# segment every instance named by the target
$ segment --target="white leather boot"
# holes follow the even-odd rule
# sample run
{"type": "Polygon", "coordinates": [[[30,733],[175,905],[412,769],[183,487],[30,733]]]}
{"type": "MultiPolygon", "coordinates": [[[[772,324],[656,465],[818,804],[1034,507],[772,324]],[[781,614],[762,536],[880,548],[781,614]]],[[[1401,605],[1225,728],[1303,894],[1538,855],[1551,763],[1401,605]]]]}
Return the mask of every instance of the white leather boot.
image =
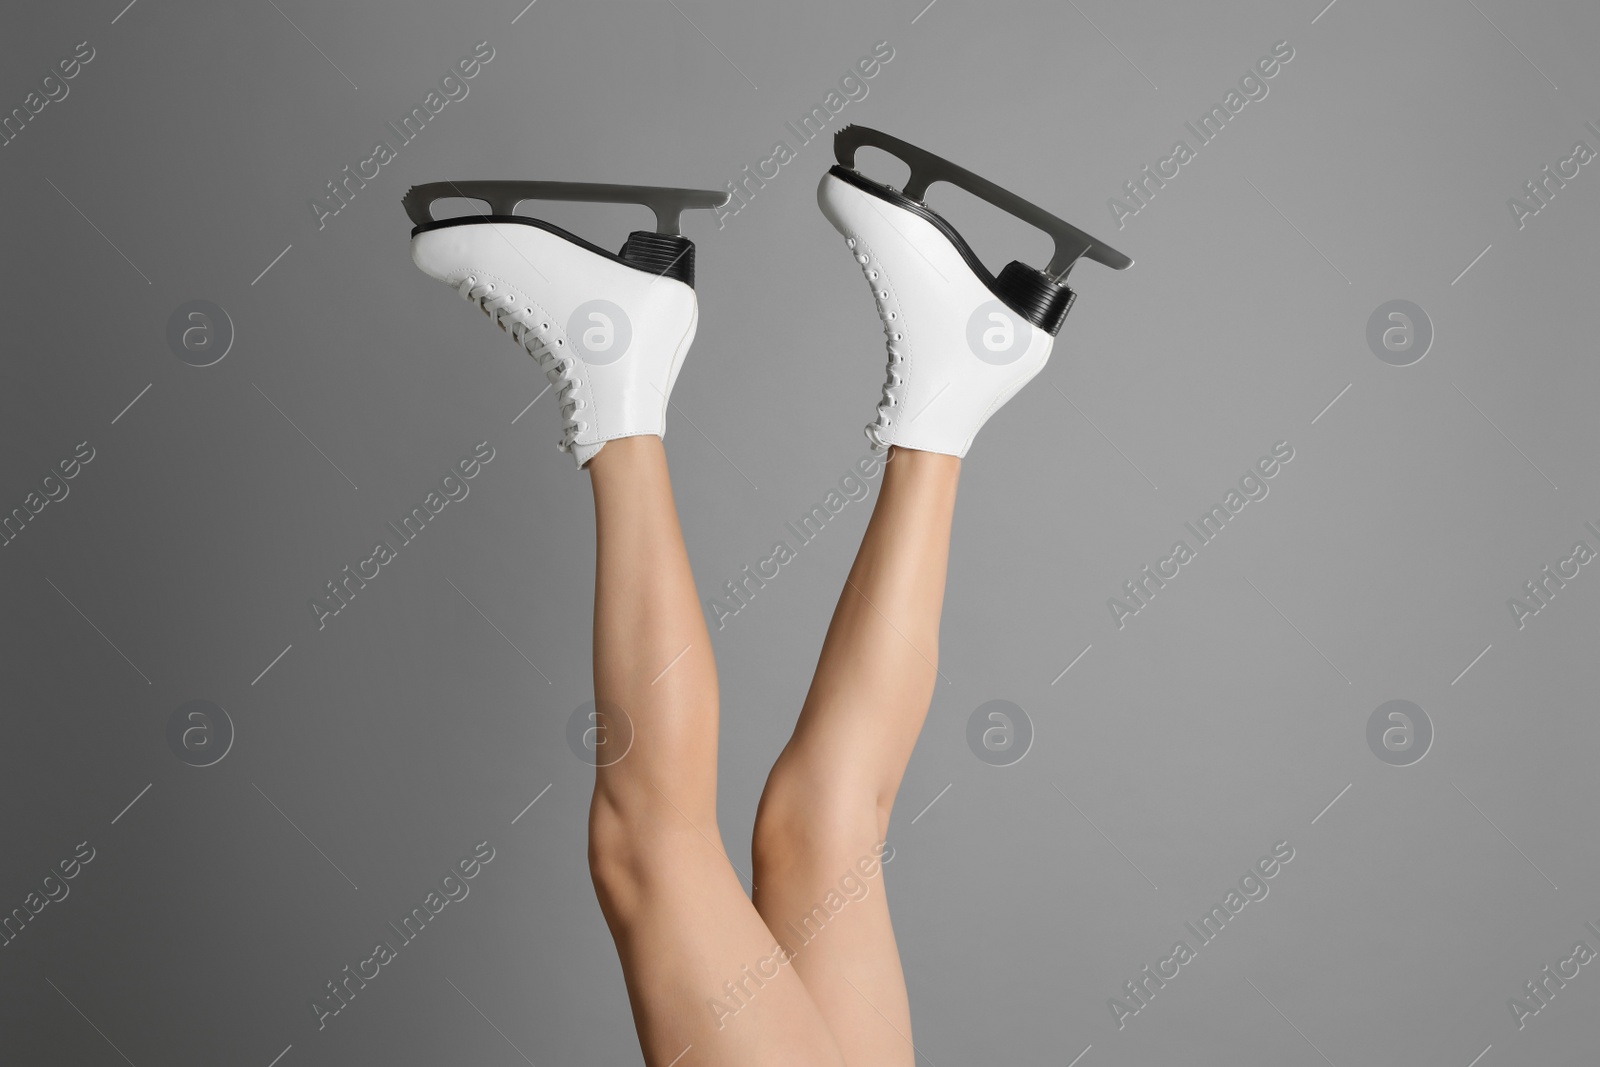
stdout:
{"type": "MultiPolygon", "coordinates": [[[[490,317],[537,361],[556,392],[564,424],[558,448],[572,453],[581,468],[611,439],[649,434],[664,437],[668,399],[697,329],[698,314],[693,282],[693,244],[677,234],[677,209],[711,205],[649,194],[686,194],[694,191],[624,186],[577,186],[564,183],[445,182],[416,187],[406,197],[407,210],[419,224],[413,231],[412,257],[419,269],[451,286],[490,317]],[[517,200],[536,198],[643,202],[657,208],[659,220],[669,208],[671,232],[635,231],[615,255],[548,223],[512,213],[517,200]],[[475,196],[491,201],[495,214],[433,221],[427,214],[432,198],[475,196]]],[[[693,194],[719,203],[727,194],[693,194]]]]}
{"type": "Polygon", "coordinates": [[[876,419],[865,428],[871,443],[963,456],[986,421],[1044,367],[1075,293],[1061,280],[1080,255],[1120,268],[1133,261],[982,178],[896,139],[864,127],[850,126],[835,136],[839,162],[820,180],[818,199],[822,212],[842,235],[872,290],[886,334],[888,366],[876,419]],[[1057,239],[1057,254],[1046,272],[1013,261],[996,277],[990,274],[954,228],[921,200],[929,183],[948,180],[1047,230],[1057,239]],[[912,177],[903,192],[866,178],[851,166],[855,149],[869,144],[891,152],[912,165],[912,177]]]}

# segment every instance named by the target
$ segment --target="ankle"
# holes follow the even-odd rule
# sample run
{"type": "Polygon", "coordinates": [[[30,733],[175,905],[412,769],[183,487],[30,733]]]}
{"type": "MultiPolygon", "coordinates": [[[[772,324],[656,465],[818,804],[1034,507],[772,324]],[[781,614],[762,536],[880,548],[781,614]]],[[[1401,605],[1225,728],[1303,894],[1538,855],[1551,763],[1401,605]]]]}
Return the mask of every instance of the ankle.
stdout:
{"type": "Polygon", "coordinates": [[[652,434],[644,434],[608,440],[584,466],[598,480],[628,477],[628,472],[649,471],[653,473],[665,469],[666,463],[663,438],[652,434]]]}
{"type": "Polygon", "coordinates": [[[885,484],[909,482],[919,484],[954,482],[958,479],[963,459],[954,455],[895,445],[890,448],[884,461],[885,473],[885,484]]]}

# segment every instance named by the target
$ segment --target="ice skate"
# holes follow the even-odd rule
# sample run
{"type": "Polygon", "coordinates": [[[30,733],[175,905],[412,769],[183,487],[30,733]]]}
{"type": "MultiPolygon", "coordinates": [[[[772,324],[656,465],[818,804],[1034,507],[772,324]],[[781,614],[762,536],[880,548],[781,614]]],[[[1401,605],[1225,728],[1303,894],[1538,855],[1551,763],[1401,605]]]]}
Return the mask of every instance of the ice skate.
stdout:
{"type": "Polygon", "coordinates": [[[697,328],[693,244],[678,232],[682,210],[719,207],[728,193],[659,187],[524,181],[434,182],[409,189],[402,202],[412,222],[412,259],[421,270],[451,286],[490,317],[535,359],[556,391],[564,428],[558,447],[584,465],[611,439],[648,434],[664,436],[667,401],[697,328]],[[618,253],[608,252],[550,223],[514,213],[525,199],[643,204],[656,212],[656,230],[632,232],[618,253]],[[437,200],[460,196],[488,202],[491,213],[434,220],[430,206],[437,200]]]}
{"type": "Polygon", "coordinates": [[[822,212],[842,235],[871,287],[887,337],[888,369],[876,420],[865,428],[871,442],[964,457],[975,435],[992,414],[1042,369],[1076,293],[1065,284],[1066,273],[1083,257],[1119,270],[1132,265],[1131,259],[1062,220],[981,177],[892,136],[862,126],[846,126],[834,138],[837,162],[822,179],[817,194],[822,212]],[[1014,260],[993,276],[952,226],[922,201],[930,184],[940,181],[952,183],[1048,233],[1055,242],[1054,254],[1043,271],[1014,260]],[[856,151],[864,145],[882,149],[910,165],[910,177],[902,191],[863,176],[854,167],[856,151]]]}

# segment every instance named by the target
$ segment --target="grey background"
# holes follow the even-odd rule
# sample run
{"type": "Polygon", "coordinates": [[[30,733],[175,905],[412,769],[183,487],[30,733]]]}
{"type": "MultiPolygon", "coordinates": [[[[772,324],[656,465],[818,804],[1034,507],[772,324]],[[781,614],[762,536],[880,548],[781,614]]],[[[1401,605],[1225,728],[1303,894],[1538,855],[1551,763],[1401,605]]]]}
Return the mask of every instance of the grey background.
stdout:
{"type": "MultiPolygon", "coordinates": [[[[1600,983],[1588,967],[1519,1033],[1506,1002],[1599,922],[1593,567],[1519,631],[1505,602],[1600,520],[1594,406],[1595,167],[1589,166],[1519,231],[1505,202],[1600,120],[1599,9],[1575,2],[1075,4],[629,3],[274,4],[112,3],[10,6],[0,38],[0,104],[7,111],[86,38],[98,54],[0,157],[8,222],[0,508],[9,511],[84,439],[98,455],[0,556],[4,650],[2,910],[15,908],[81,840],[98,855],[0,956],[0,1059],[17,1064],[637,1063],[623,985],[583,862],[588,768],[564,743],[568,715],[590,696],[591,515],[586,481],[556,449],[556,416],[531,363],[409,263],[400,195],[416,181],[501,177],[721,186],[758,161],[880,39],[896,54],[843,114],[951,157],[1109,240],[1139,261],[1130,272],[1076,271],[1080,299],[1047,370],[984,430],[963,469],[937,695],[902,791],[888,872],[922,1063],[1592,1064],[1600,983]],[[498,453],[459,502],[320,633],[308,600],[483,439],[498,453]],[[1270,489],[1120,631],[1105,604],[1280,439],[1296,450],[1270,489]],[[497,856],[398,961],[320,1032],[308,1003],[481,839],[497,856]],[[1106,1005],[1279,840],[1297,850],[1270,888],[1120,1032],[1106,1005]],[[1296,58],[1119,233],[1105,204],[1283,38],[1296,58]],[[306,204],[483,39],[496,58],[320,232],[306,204]],[[167,316],[193,298],[225,307],[238,337],[221,363],[195,369],[166,347],[167,316]],[[226,759],[196,769],[167,747],[168,716],[192,698],[220,703],[238,730],[226,759]],[[1392,298],[1420,304],[1436,330],[1427,358],[1396,369],[1366,348],[1367,316],[1392,298]],[[1425,760],[1390,767],[1366,747],[1367,717],[1392,698],[1418,703],[1436,730],[1425,760]],[[1021,705],[1036,731],[1025,760],[994,768],[967,749],[967,718],[995,698],[1021,705]]],[[[702,328],[675,395],[668,437],[689,549],[705,597],[757,558],[862,455],[884,359],[872,301],[813,198],[831,146],[819,138],[723,227],[695,215],[702,328]]],[[[714,637],[723,679],[722,822],[741,868],[758,790],[791,725],[869,506],[856,503],[714,637]]],[[[933,196],[990,262],[1045,259],[1045,239],[943,187],[933,196]]],[[[546,215],[614,248],[647,212],[573,206],[546,215]]]]}

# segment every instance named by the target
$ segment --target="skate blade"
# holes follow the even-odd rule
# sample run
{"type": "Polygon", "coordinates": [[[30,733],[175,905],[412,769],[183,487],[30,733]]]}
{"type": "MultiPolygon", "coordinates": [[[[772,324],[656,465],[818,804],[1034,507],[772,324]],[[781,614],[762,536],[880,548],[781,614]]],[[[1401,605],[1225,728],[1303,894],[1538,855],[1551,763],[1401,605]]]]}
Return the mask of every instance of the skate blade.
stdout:
{"type": "Polygon", "coordinates": [[[922,202],[929,186],[940,180],[955,185],[1048,234],[1055,243],[1054,254],[1043,272],[1059,283],[1082,257],[1118,270],[1129,268],[1134,263],[1131,258],[1047,211],[986,179],[941,157],[881,131],[857,125],[846,125],[835,134],[835,154],[840,166],[854,170],[856,150],[864,146],[876,147],[894,156],[910,166],[910,177],[901,193],[912,200],[922,202]]]}
{"type": "Polygon", "coordinates": [[[650,208],[656,216],[656,233],[670,235],[680,235],[680,215],[684,210],[713,209],[723,205],[729,198],[728,192],[667,187],[591,183],[481,180],[454,182],[435,182],[414,186],[403,196],[403,206],[415,226],[420,228],[436,222],[431,213],[431,205],[440,199],[469,198],[486,201],[490,206],[490,216],[513,216],[518,205],[525,200],[539,200],[638,204],[650,208]]]}

